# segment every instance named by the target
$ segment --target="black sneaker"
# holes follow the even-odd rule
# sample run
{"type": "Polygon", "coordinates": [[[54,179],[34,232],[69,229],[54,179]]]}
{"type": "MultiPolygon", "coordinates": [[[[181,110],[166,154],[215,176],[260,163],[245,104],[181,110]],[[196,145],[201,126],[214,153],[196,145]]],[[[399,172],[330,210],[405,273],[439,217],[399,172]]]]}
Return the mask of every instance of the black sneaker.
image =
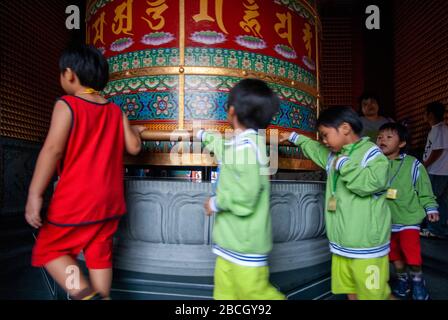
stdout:
{"type": "Polygon", "coordinates": [[[410,293],[410,286],[408,277],[399,277],[396,282],[392,289],[393,294],[398,297],[401,298],[407,298],[410,293]]]}
{"type": "Polygon", "coordinates": [[[421,281],[412,281],[412,296],[413,300],[429,300],[429,294],[426,288],[425,281],[423,280],[419,280],[421,281]]]}

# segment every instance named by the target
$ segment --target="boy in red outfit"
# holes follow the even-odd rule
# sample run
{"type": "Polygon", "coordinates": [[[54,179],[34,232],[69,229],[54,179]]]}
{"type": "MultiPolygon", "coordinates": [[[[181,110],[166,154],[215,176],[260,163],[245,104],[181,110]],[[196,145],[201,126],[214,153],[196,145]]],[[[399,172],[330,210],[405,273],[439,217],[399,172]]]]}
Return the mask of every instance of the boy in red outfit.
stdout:
{"type": "Polygon", "coordinates": [[[60,59],[60,83],[67,95],[59,99],[55,104],[49,132],[38,159],[29,191],[26,207],[25,218],[30,225],[40,230],[32,255],[32,265],[36,267],[44,267],[60,286],[66,290],[72,299],[100,299],[109,297],[112,278],[112,245],[113,235],[117,229],[120,217],[126,213],[123,185],[123,154],[125,150],[133,155],[139,154],[141,147],[140,135],[146,128],[137,126],[131,127],[126,116],[122,112],[119,106],[109,102],[97,93],[107,85],[109,72],[107,61],[97,49],[89,46],[66,49],[60,59]],[[49,207],[47,218],[43,221],[40,213],[43,201],[43,194],[57,168],[60,177],[49,207]],[[89,272],[90,284],[81,273],[75,258],[83,251],[89,272]],[[73,277],[73,270],[77,270],[80,277],[73,277]]]}

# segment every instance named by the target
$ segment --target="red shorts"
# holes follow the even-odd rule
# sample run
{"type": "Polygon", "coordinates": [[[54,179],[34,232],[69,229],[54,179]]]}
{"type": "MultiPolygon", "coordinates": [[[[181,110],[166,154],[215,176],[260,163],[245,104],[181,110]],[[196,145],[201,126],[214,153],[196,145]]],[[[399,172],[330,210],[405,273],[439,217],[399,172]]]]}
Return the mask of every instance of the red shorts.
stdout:
{"type": "Polygon", "coordinates": [[[399,260],[404,262],[408,265],[417,266],[421,266],[422,264],[421,251],[419,230],[413,229],[403,230],[399,232],[393,232],[391,236],[391,241],[389,257],[390,261],[395,261],[399,260]]]}
{"type": "Polygon", "coordinates": [[[118,229],[119,219],[115,219],[108,221],[82,226],[76,226],[62,227],[46,223],[40,230],[32,254],[32,265],[35,267],[41,267],[58,258],[67,255],[76,259],[80,252],[83,251],[87,268],[92,269],[107,269],[112,267],[112,258],[113,236],[118,229]]]}

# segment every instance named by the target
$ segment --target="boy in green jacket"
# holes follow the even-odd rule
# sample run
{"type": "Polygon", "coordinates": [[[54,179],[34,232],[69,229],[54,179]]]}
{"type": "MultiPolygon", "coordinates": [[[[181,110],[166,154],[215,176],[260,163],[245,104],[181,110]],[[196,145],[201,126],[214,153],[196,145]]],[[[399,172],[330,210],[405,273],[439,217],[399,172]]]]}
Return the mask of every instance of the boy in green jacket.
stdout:
{"type": "Polygon", "coordinates": [[[219,135],[201,130],[196,134],[205,147],[214,154],[220,165],[216,195],[205,202],[206,215],[216,214],[213,232],[213,251],[217,256],[214,279],[214,299],[223,300],[263,300],[286,299],[283,295],[269,283],[268,254],[273,246],[269,199],[270,195],[270,185],[267,167],[266,140],[257,134],[257,129],[265,129],[269,124],[273,116],[279,109],[279,99],[263,81],[254,79],[246,79],[241,81],[230,91],[227,110],[228,120],[236,133],[231,140],[226,141],[219,135]]]}
{"type": "Polygon", "coordinates": [[[288,140],[301,148],[305,156],[327,171],[327,177],[325,211],[326,229],[332,254],[332,293],[337,294],[347,294],[350,300],[361,299],[377,300],[390,298],[390,289],[388,285],[389,273],[389,265],[388,258],[391,227],[391,216],[385,195],[378,194],[387,188],[388,160],[377,146],[367,138],[360,138],[362,123],[358,115],[349,107],[334,107],[323,111],[318,120],[317,125],[323,144],[305,136],[294,133],[281,133],[280,142],[288,140]]]}
{"type": "Polygon", "coordinates": [[[398,279],[393,289],[394,295],[403,298],[407,297],[411,290],[406,267],[409,266],[412,282],[412,296],[414,300],[426,300],[430,298],[422,276],[422,262],[420,244],[420,224],[427,215],[429,221],[435,222],[439,219],[438,207],[427,171],[417,159],[404,153],[408,138],[408,131],[403,125],[396,123],[387,123],[380,127],[377,144],[390,161],[390,169],[387,194],[388,202],[392,216],[392,228],[390,260],[394,265],[398,279]]]}

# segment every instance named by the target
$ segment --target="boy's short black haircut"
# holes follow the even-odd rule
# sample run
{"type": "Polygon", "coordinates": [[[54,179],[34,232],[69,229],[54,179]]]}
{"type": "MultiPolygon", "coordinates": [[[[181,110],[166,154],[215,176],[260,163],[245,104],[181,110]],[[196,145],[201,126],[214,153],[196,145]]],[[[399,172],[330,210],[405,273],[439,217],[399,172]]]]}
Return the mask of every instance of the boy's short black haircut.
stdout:
{"type": "Polygon", "coordinates": [[[331,107],[323,111],[320,115],[318,120],[316,124],[317,127],[321,126],[338,129],[343,123],[348,123],[352,129],[355,134],[360,135],[363,129],[363,125],[361,120],[358,114],[351,107],[347,106],[334,106],[336,107],[331,107]]]}
{"type": "Polygon", "coordinates": [[[406,151],[409,144],[409,138],[410,138],[408,130],[404,125],[399,123],[393,122],[383,124],[379,129],[379,132],[389,130],[396,133],[399,137],[399,141],[402,142],[406,142],[406,145],[402,148],[400,149],[401,153],[406,151]]]}
{"type": "Polygon", "coordinates": [[[427,114],[432,114],[435,116],[436,120],[440,122],[444,120],[445,106],[440,102],[432,102],[427,105],[426,110],[427,114]]]}
{"type": "Polygon", "coordinates": [[[257,130],[260,129],[266,129],[275,114],[279,111],[280,101],[278,97],[264,81],[256,79],[243,79],[233,87],[230,92],[227,106],[233,106],[238,120],[245,127],[257,130]]]}
{"type": "Polygon", "coordinates": [[[92,46],[84,45],[77,46],[72,46],[64,50],[59,61],[59,67],[62,74],[68,67],[74,72],[75,72],[80,81],[81,85],[87,87],[100,91],[105,88],[109,80],[109,66],[107,60],[99,50],[92,46]]]}

